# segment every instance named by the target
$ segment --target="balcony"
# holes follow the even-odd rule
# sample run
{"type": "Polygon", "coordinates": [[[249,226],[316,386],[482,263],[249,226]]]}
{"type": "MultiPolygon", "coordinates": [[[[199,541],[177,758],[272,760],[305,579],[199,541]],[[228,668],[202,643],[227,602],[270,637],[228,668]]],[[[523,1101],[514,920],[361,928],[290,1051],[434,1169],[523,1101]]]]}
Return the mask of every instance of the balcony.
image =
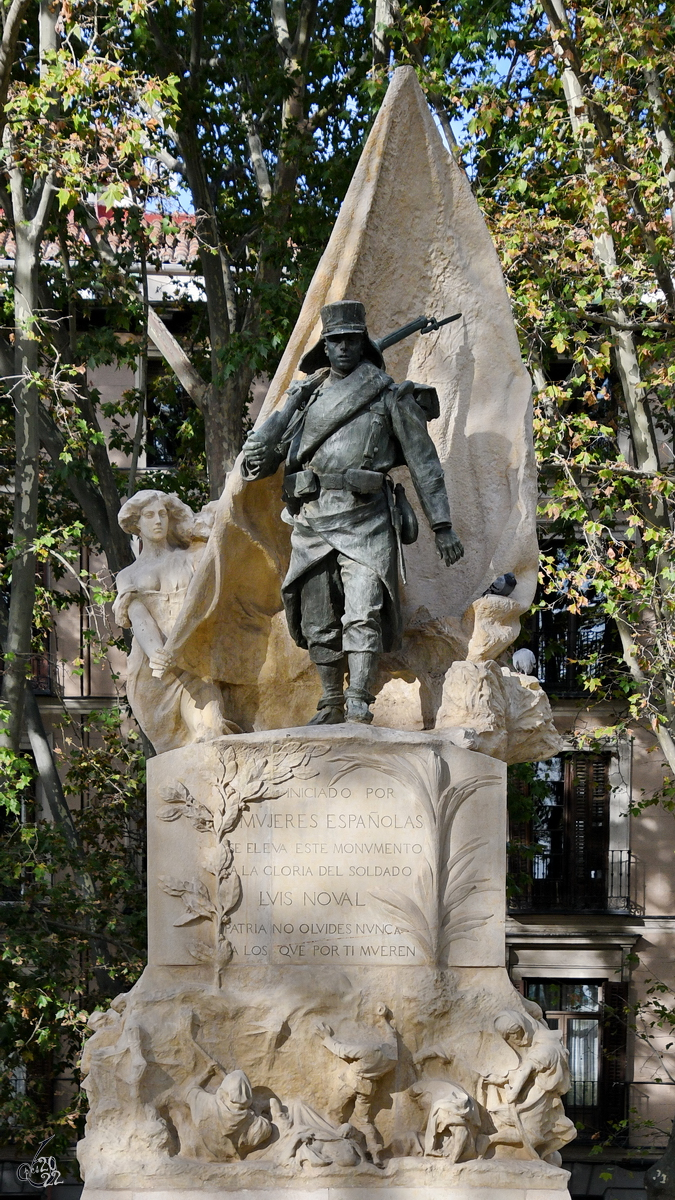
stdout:
{"type": "Polygon", "coordinates": [[[641,915],[644,911],[644,873],[640,861],[627,850],[608,851],[604,865],[591,870],[577,871],[565,861],[564,855],[533,847],[531,851],[511,853],[508,858],[512,893],[507,900],[509,912],[564,913],[598,913],[624,915],[641,915]]]}

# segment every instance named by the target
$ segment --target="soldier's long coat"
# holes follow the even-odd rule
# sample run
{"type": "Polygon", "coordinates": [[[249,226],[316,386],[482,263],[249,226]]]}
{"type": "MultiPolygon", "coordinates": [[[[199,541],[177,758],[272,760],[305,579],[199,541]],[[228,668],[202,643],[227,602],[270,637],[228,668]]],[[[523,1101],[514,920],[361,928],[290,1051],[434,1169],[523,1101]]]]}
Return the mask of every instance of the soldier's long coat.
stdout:
{"type": "MultiPolygon", "coordinates": [[[[407,465],[427,520],[433,529],[451,523],[443,470],[427,429],[425,416],[411,394],[400,395],[391,377],[370,362],[363,362],[344,380],[328,375],[303,410],[296,411],[292,404],[269,419],[255,434],[255,440],[266,448],[262,465],[254,471],[244,458],[242,473],[246,480],[274,474],[285,457],[287,475],[310,467],[318,476],[367,467],[384,475],[396,466],[407,465]]],[[[384,583],[383,642],[387,651],[400,645],[401,625],[396,544],[385,490],[369,496],[356,495],[347,489],[330,489],[303,503],[296,514],[283,516],[293,525],[291,564],[281,589],[291,636],[300,647],[307,647],[300,626],[300,595],[303,575],[312,566],[335,550],[375,570],[384,583]]]]}

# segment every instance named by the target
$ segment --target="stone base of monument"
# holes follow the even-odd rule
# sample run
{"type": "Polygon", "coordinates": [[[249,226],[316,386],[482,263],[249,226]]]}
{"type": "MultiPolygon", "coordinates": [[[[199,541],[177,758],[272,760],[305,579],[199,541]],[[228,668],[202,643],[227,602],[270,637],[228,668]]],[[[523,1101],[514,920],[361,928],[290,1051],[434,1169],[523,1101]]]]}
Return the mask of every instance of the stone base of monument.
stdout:
{"type": "Polygon", "coordinates": [[[559,1098],[570,1088],[566,1052],[537,1009],[513,989],[504,966],[506,802],[504,764],[451,744],[452,731],[412,733],[350,725],[273,731],[229,737],[168,752],[148,762],[149,964],[138,984],[105,1014],[94,1014],[82,1065],[91,1111],[78,1154],[85,1178],[85,1200],[153,1193],[178,1200],[237,1190],[252,1200],[281,1200],[292,1194],[359,1200],[382,1188],[402,1200],[488,1200],[546,1200],[568,1195],[558,1150],[576,1134],[559,1098]]]}

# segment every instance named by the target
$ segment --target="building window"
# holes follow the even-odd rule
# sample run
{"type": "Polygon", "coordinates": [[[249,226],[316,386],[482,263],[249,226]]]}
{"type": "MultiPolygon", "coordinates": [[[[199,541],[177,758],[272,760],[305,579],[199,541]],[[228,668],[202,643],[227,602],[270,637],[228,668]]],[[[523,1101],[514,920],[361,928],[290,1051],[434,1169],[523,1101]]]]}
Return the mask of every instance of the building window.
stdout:
{"type": "Polygon", "coordinates": [[[512,882],[509,906],[512,911],[584,911],[629,912],[634,910],[631,888],[631,874],[635,875],[633,858],[627,850],[610,851],[610,789],[609,776],[610,756],[606,754],[568,753],[538,764],[536,786],[530,789],[532,814],[529,820],[511,824],[510,837],[509,871],[512,882]]]}
{"type": "Polygon", "coordinates": [[[581,617],[562,605],[560,607],[536,612],[530,622],[530,646],[537,660],[537,675],[546,692],[559,697],[578,697],[586,695],[585,681],[599,676],[603,671],[602,660],[615,651],[616,634],[613,623],[607,621],[602,613],[581,617]]]}
{"type": "Polygon", "coordinates": [[[626,1031],[624,1013],[627,985],[610,981],[578,981],[537,979],[524,981],[525,996],[540,1006],[549,1027],[560,1032],[569,1053],[571,1087],[563,1099],[567,1115],[576,1123],[581,1141],[597,1140],[598,1135],[603,1135],[625,1115],[625,1045],[626,1031]]]}
{"type": "Polygon", "coordinates": [[[146,430],[146,467],[153,469],[174,467],[185,454],[186,424],[199,423],[199,415],[195,413],[187,393],[180,385],[162,359],[152,359],[148,360],[146,430]]]}
{"type": "MultiPolygon", "coordinates": [[[[588,694],[585,682],[602,676],[609,661],[614,664],[621,660],[619,635],[614,621],[605,615],[601,598],[590,587],[585,594],[586,603],[581,612],[572,612],[569,596],[564,590],[553,596],[540,588],[537,592],[534,611],[524,618],[523,627],[537,662],[536,673],[544,689],[550,694],[560,697],[580,697],[588,694]],[[545,607],[537,608],[536,603],[543,603],[545,607]]],[[[556,541],[542,544],[542,553],[552,555],[558,567],[568,568],[569,563],[563,548],[556,541]]]]}

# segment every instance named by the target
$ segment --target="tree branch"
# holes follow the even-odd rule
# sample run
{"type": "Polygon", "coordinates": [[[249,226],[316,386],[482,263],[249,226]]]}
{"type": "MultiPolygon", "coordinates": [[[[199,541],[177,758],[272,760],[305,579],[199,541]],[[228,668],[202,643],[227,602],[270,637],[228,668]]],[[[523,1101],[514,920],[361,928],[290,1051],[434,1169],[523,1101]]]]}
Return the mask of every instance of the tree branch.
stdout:
{"type": "Polygon", "coordinates": [[[667,299],[670,311],[675,311],[675,288],[670,271],[649,227],[650,219],[642,199],[638,184],[630,177],[636,173],[631,166],[621,145],[614,136],[611,119],[592,95],[592,81],[584,70],[571,30],[565,6],[565,0],[539,0],[549,23],[555,54],[564,58],[566,69],[573,71],[576,76],[577,101],[581,106],[572,117],[572,125],[581,124],[585,120],[592,123],[600,140],[607,145],[608,155],[621,169],[625,176],[623,188],[637,224],[641,232],[643,242],[652,260],[654,273],[660,287],[667,299]]]}
{"type": "Polygon", "coordinates": [[[85,223],[85,232],[93,248],[98,255],[102,262],[109,266],[118,267],[118,262],[117,257],[112,249],[108,240],[103,232],[97,217],[89,217],[85,223]]]}
{"type": "Polygon", "coordinates": [[[272,187],[266,162],[264,158],[261,141],[250,113],[245,113],[243,117],[244,125],[246,129],[249,148],[249,154],[263,208],[268,206],[272,198],[272,187]]]}
{"type": "Polygon", "coordinates": [[[293,52],[293,47],[289,32],[287,20],[285,0],[272,0],[271,7],[272,19],[275,36],[278,45],[286,58],[290,58],[293,52]]]}
{"type": "Polygon", "coordinates": [[[36,213],[30,223],[29,235],[34,245],[38,245],[42,239],[47,221],[52,200],[56,191],[55,182],[55,173],[51,170],[44,179],[36,213]]]}
{"type": "Polygon", "coordinates": [[[565,310],[568,315],[621,330],[631,332],[652,331],[670,333],[675,337],[675,323],[661,322],[630,323],[622,322],[614,318],[603,315],[590,313],[580,308],[573,310],[565,310]]]}
{"type": "Polygon", "coordinates": [[[6,122],[5,108],[11,75],[11,71],[14,64],[18,39],[21,25],[31,0],[12,0],[9,10],[5,18],[2,39],[0,43],[0,130],[6,122]]]}
{"type": "MultiPolygon", "coordinates": [[[[27,221],[22,173],[16,165],[8,166],[8,173],[10,184],[10,189],[14,223],[15,226],[25,224],[27,221]]],[[[10,153],[13,153],[13,144],[10,144],[10,153]]],[[[4,141],[14,141],[9,138],[4,141]]]]}
{"type": "Polygon", "coordinates": [[[675,222],[672,217],[675,212],[675,142],[668,118],[668,110],[657,72],[650,66],[644,66],[643,73],[647,92],[652,108],[656,139],[659,147],[662,175],[667,190],[668,204],[671,214],[671,231],[675,237],[675,222]]]}
{"type": "Polygon", "coordinates": [[[112,529],[107,508],[98,490],[84,477],[68,470],[60,457],[65,445],[65,441],[52,416],[44,406],[40,403],[39,414],[39,431],[40,441],[56,468],[63,470],[66,484],[80,507],[96,539],[103,549],[111,572],[115,573],[133,560],[128,537],[117,525],[112,529]]]}
{"type": "Polygon", "coordinates": [[[161,146],[155,153],[155,157],[171,171],[185,176],[185,166],[181,159],[174,156],[165,148],[161,146]]]}
{"type": "MultiPolygon", "coordinates": [[[[148,335],[174,372],[192,400],[201,411],[209,391],[209,387],[194,367],[178,342],[152,307],[148,309],[148,335]]],[[[100,257],[109,265],[117,266],[117,258],[105,236],[99,236],[97,232],[100,227],[97,222],[92,221],[87,224],[87,235],[100,257]]]]}
{"type": "Polygon", "coordinates": [[[161,54],[171,65],[176,72],[183,76],[187,69],[187,65],[183,57],[176,49],[174,44],[166,41],[150,7],[145,10],[145,18],[156,45],[161,54]]]}
{"type": "MultiPolygon", "coordinates": [[[[642,479],[671,478],[666,470],[656,471],[647,470],[632,466],[630,464],[613,461],[609,461],[603,465],[597,464],[585,464],[577,468],[581,475],[596,475],[603,471],[611,470],[612,473],[642,479]]],[[[541,470],[543,474],[555,466],[562,470],[567,474],[575,464],[571,464],[560,455],[542,466],[541,470]]],[[[545,381],[543,387],[547,386],[545,381]]]]}
{"type": "Polygon", "coordinates": [[[192,35],[190,51],[190,59],[189,68],[191,80],[194,81],[200,69],[203,37],[203,25],[204,11],[203,0],[194,0],[194,12],[192,24],[192,35]]]}
{"type": "Polygon", "coordinates": [[[375,0],[373,14],[371,40],[372,52],[372,66],[374,71],[379,67],[386,67],[389,58],[390,44],[390,38],[387,33],[400,15],[399,4],[394,0],[375,0]]]}
{"type": "MultiPolygon", "coordinates": [[[[614,618],[621,639],[623,658],[635,683],[643,690],[647,684],[648,680],[638,662],[633,635],[627,623],[622,617],[615,614],[614,618]]],[[[655,718],[652,721],[652,726],[660,747],[671,769],[675,775],[675,740],[666,726],[655,718]]]]}
{"type": "Polygon", "coordinates": [[[302,0],[292,48],[293,58],[299,63],[304,65],[309,47],[315,11],[315,0],[302,0]]]}
{"type": "Polygon", "coordinates": [[[237,315],[236,296],[232,278],[231,261],[224,249],[221,242],[219,249],[223,280],[225,290],[229,324],[230,330],[234,331],[237,327],[237,315]]]}

